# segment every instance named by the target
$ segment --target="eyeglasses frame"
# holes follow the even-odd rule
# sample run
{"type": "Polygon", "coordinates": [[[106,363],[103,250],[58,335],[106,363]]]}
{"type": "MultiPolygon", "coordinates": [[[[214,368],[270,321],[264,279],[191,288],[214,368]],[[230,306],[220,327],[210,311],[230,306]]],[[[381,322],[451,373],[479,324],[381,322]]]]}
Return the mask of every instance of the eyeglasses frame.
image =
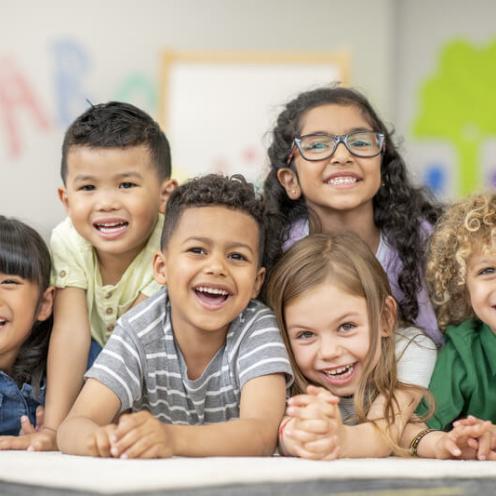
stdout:
{"type": "Polygon", "coordinates": [[[342,143],[351,155],[361,158],[373,158],[383,153],[385,144],[385,134],[381,132],[371,131],[354,131],[349,133],[341,135],[336,135],[325,133],[312,133],[301,136],[296,136],[293,140],[288,158],[286,164],[289,165],[294,156],[294,151],[296,147],[305,161],[317,161],[326,160],[332,157],[340,143],[342,143]],[[334,138],[334,146],[332,151],[328,156],[311,159],[306,158],[301,148],[301,140],[310,136],[326,136],[334,138]],[[370,132],[376,135],[380,141],[379,151],[373,155],[369,155],[365,156],[356,154],[348,147],[347,140],[352,135],[366,132],[370,132]]]}

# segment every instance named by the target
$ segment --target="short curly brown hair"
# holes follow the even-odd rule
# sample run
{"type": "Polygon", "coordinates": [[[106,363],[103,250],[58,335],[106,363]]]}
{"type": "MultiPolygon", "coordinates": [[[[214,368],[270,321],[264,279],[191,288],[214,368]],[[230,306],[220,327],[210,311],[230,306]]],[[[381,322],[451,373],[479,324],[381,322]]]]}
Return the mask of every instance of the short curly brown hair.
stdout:
{"type": "Polygon", "coordinates": [[[439,326],[443,331],[449,324],[457,324],[474,316],[466,286],[467,263],[473,253],[485,253],[496,250],[496,192],[475,195],[452,204],[441,217],[431,238],[428,254],[426,277],[430,293],[437,315],[439,326]]]}
{"type": "MultiPolygon", "coordinates": [[[[183,212],[188,208],[212,206],[223,206],[229,209],[237,210],[248,215],[254,219],[259,228],[259,264],[263,259],[265,240],[265,230],[262,201],[253,184],[249,182],[239,173],[229,177],[218,174],[208,174],[203,176],[193,178],[181,185],[172,192],[167,204],[163,229],[161,239],[161,250],[166,247],[176,227],[183,212]]],[[[221,224],[223,219],[218,219],[221,224]]]]}

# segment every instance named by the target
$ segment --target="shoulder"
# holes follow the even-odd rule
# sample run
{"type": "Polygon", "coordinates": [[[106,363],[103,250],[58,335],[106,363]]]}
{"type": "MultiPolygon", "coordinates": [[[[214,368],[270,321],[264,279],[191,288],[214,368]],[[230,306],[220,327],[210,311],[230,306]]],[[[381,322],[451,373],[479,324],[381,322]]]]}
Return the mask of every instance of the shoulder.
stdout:
{"type": "Polygon", "coordinates": [[[423,348],[436,351],[437,349],[436,345],[432,339],[425,334],[422,330],[418,328],[413,326],[408,326],[410,327],[401,328],[396,331],[395,336],[395,341],[396,349],[405,349],[407,346],[412,345],[415,347],[423,348]]]}
{"type": "Polygon", "coordinates": [[[50,239],[51,248],[56,249],[64,246],[68,246],[84,250],[91,249],[91,244],[81,236],[74,227],[70,218],[66,217],[63,221],[58,224],[52,231],[50,239]]]}
{"type": "Polygon", "coordinates": [[[309,223],[307,217],[295,220],[289,227],[287,239],[284,242],[282,246],[282,250],[286,251],[299,240],[309,235],[309,223]]]}
{"type": "Polygon", "coordinates": [[[125,332],[133,334],[135,338],[141,341],[145,344],[149,342],[163,337],[163,332],[168,313],[168,300],[166,288],[161,288],[157,293],[133,307],[120,318],[118,324],[125,332]]]}

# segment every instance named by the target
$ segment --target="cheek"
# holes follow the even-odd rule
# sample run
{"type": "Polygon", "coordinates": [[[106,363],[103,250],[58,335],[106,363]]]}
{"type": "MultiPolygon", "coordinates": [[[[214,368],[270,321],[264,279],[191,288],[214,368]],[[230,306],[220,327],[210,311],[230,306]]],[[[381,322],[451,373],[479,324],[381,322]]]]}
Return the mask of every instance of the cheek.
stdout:
{"type": "Polygon", "coordinates": [[[314,354],[311,346],[305,345],[307,346],[302,346],[292,342],[291,345],[296,364],[301,369],[305,369],[309,367],[313,361],[313,356],[314,354]]]}

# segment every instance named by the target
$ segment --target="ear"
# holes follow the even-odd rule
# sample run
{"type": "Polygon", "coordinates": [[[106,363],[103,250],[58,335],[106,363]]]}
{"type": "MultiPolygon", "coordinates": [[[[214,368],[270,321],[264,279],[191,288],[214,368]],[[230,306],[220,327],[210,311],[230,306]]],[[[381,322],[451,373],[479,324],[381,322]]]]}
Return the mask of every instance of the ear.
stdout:
{"type": "Polygon", "coordinates": [[[286,192],[288,197],[292,200],[298,200],[301,196],[301,189],[295,172],[288,168],[282,168],[277,170],[277,178],[280,184],[282,185],[286,192]]]}
{"type": "Polygon", "coordinates": [[[49,318],[52,312],[55,294],[55,287],[48,287],[44,292],[40,299],[39,307],[37,315],[35,320],[43,321],[49,318]]]}
{"type": "Polygon", "coordinates": [[[67,193],[65,186],[62,186],[57,189],[59,199],[63,205],[66,212],[69,210],[68,196],[67,193]]]}
{"type": "Polygon", "coordinates": [[[166,205],[171,193],[175,190],[178,185],[176,179],[168,179],[163,181],[160,188],[160,205],[159,209],[161,213],[165,213],[166,205]]]}
{"type": "Polygon", "coordinates": [[[264,282],[266,271],[265,267],[261,267],[258,271],[256,277],[253,290],[252,297],[252,298],[256,298],[258,295],[264,282]]]}
{"type": "Polygon", "coordinates": [[[390,337],[394,332],[397,320],[397,302],[392,296],[388,296],[385,300],[383,308],[382,317],[382,322],[381,337],[390,337]]]}
{"type": "Polygon", "coordinates": [[[165,253],[159,251],[154,255],[153,262],[153,267],[154,277],[156,281],[160,284],[165,286],[167,283],[167,261],[165,253]]]}

